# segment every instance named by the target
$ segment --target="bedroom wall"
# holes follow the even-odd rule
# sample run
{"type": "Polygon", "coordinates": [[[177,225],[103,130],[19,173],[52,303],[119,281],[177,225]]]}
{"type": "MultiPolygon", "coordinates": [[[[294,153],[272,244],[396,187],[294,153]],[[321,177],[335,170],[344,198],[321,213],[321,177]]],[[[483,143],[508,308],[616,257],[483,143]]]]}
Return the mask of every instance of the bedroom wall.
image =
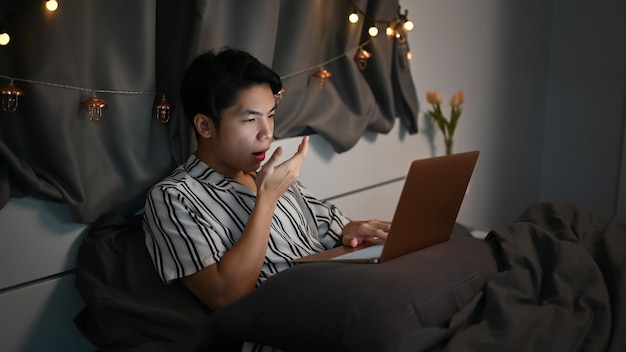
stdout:
{"type": "MultiPolygon", "coordinates": [[[[466,101],[456,137],[455,151],[480,149],[481,155],[458,220],[469,226],[486,229],[510,222],[529,204],[542,200],[570,200],[602,211],[615,212],[619,175],[624,114],[624,53],[626,13],[623,2],[614,0],[588,6],[575,6],[565,0],[500,1],[496,0],[463,1],[407,0],[400,3],[417,26],[408,36],[413,55],[411,67],[423,111],[427,110],[424,100],[426,89],[438,89],[446,101],[458,89],[465,89],[466,101]],[[609,51],[604,55],[590,55],[593,51],[609,51]]],[[[72,269],[85,226],[73,222],[66,206],[28,198],[11,200],[0,212],[0,347],[1,351],[36,351],[51,350],[92,351],[93,347],[73,328],[72,319],[84,305],[74,286],[72,269]]],[[[401,177],[411,159],[442,154],[443,142],[424,115],[419,116],[421,133],[408,136],[398,125],[387,135],[366,134],[354,149],[337,155],[324,140],[313,135],[311,151],[302,171],[301,181],[322,198],[330,197],[351,216],[357,218],[389,218],[401,187],[401,177]]],[[[297,140],[279,141],[289,150],[294,150],[297,140]]]]}
{"type": "MultiPolygon", "coordinates": [[[[543,152],[541,182],[541,198],[563,200],[582,205],[609,214],[616,213],[620,182],[625,186],[626,174],[622,171],[625,155],[622,150],[626,117],[626,2],[619,0],[588,2],[586,6],[571,6],[571,1],[556,0],[551,35],[550,56],[545,124],[543,138],[543,152]]],[[[622,207],[622,216],[626,217],[625,211],[622,207]]]]}

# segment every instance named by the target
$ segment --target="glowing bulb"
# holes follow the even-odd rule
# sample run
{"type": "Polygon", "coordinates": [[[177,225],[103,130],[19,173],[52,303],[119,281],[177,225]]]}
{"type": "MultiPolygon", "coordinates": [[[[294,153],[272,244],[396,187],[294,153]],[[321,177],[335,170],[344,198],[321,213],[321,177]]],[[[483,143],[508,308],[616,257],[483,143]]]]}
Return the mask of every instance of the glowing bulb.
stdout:
{"type": "Polygon", "coordinates": [[[403,26],[406,31],[412,31],[414,28],[414,23],[412,21],[408,20],[404,23],[404,25],[403,26]]]}
{"type": "Polygon", "coordinates": [[[412,54],[411,52],[407,52],[407,53],[406,55],[408,60],[411,60],[412,58],[412,54]]]}
{"type": "Polygon", "coordinates": [[[370,35],[372,37],[376,37],[378,34],[378,28],[374,26],[373,26],[368,29],[369,36],[370,35]]]}
{"type": "Polygon", "coordinates": [[[357,13],[356,14],[356,10],[355,12],[353,12],[349,15],[348,19],[350,23],[357,23],[359,19],[359,17],[357,13]]]}
{"type": "Polygon", "coordinates": [[[386,29],[386,34],[387,36],[391,36],[395,33],[394,29],[389,26],[386,29]]]}
{"type": "Polygon", "coordinates": [[[47,10],[51,12],[56,11],[58,8],[58,2],[55,0],[47,0],[45,5],[47,10]]]}
{"type": "Polygon", "coordinates": [[[0,33],[0,45],[7,45],[10,41],[10,36],[8,33],[4,32],[5,33],[0,33]]]}

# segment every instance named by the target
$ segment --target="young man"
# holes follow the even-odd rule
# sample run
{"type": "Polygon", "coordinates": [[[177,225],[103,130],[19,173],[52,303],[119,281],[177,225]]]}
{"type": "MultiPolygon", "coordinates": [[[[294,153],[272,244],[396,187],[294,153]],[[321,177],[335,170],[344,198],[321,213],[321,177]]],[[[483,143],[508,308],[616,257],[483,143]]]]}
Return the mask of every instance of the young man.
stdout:
{"type": "Polygon", "coordinates": [[[187,69],[181,87],[181,97],[185,115],[193,125],[198,142],[196,151],[168,177],[154,186],[149,193],[145,207],[144,224],[146,244],[160,277],[166,283],[178,279],[196,296],[212,309],[217,309],[246,295],[270,276],[290,266],[292,259],[330,248],[340,243],[354,247],[368,237],[386,238],[390,223],[383,221],[350,221],[334,205],[317,200],[296,180],[308,149],[308,137],[303,138],[295,154],[283,162],[278,162],[285,152],[279,146],[261,168],[273,138],[274,118],[277,108],[277,96],[282,88],[281,77],[248,53],[230,48],[218,52],[208,52],[196,58],[187,69]]]}

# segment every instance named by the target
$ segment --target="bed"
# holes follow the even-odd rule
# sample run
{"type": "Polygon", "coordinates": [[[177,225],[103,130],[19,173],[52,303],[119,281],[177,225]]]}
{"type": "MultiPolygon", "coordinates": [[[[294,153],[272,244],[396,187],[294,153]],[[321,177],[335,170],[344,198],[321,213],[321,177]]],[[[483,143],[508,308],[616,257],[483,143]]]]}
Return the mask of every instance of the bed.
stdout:
{"type": "Polygon", "coordinates": [[[331,263],[299,264],[272,277],[248,296],[215,312],[210,311],[178,284],[163,285],[154,272],[144,246],[139,217],[125,218],[110,213],[93,224],[79,250],[76,283],[87,305],[75,319],[76,327],[101,351],[192,351],[239,350],[243,341],[269,345],[287,351],[626,351],[626,224],[622,219],[606,216],[574,205],[561,203],[533,204],[513,223],[491,230],[485,239],[473,238],[463,226],[457,225],[449,241],[396,259],[387,263],[371,265],[331,263]]]}

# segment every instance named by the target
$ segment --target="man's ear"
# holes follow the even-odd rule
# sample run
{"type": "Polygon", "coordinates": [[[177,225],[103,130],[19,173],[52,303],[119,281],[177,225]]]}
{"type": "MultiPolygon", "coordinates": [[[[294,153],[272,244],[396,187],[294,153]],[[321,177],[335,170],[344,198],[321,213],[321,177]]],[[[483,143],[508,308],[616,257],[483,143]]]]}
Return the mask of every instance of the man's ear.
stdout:
{"type": "Polygon", "coordinates": [[[196,130],[200,136],[206,139],[210,139],[214,136],[215,132],[215,127],[212,119],[207,116],[203,114],[196,114],[194,117],[194,124],[196,130]]]}

